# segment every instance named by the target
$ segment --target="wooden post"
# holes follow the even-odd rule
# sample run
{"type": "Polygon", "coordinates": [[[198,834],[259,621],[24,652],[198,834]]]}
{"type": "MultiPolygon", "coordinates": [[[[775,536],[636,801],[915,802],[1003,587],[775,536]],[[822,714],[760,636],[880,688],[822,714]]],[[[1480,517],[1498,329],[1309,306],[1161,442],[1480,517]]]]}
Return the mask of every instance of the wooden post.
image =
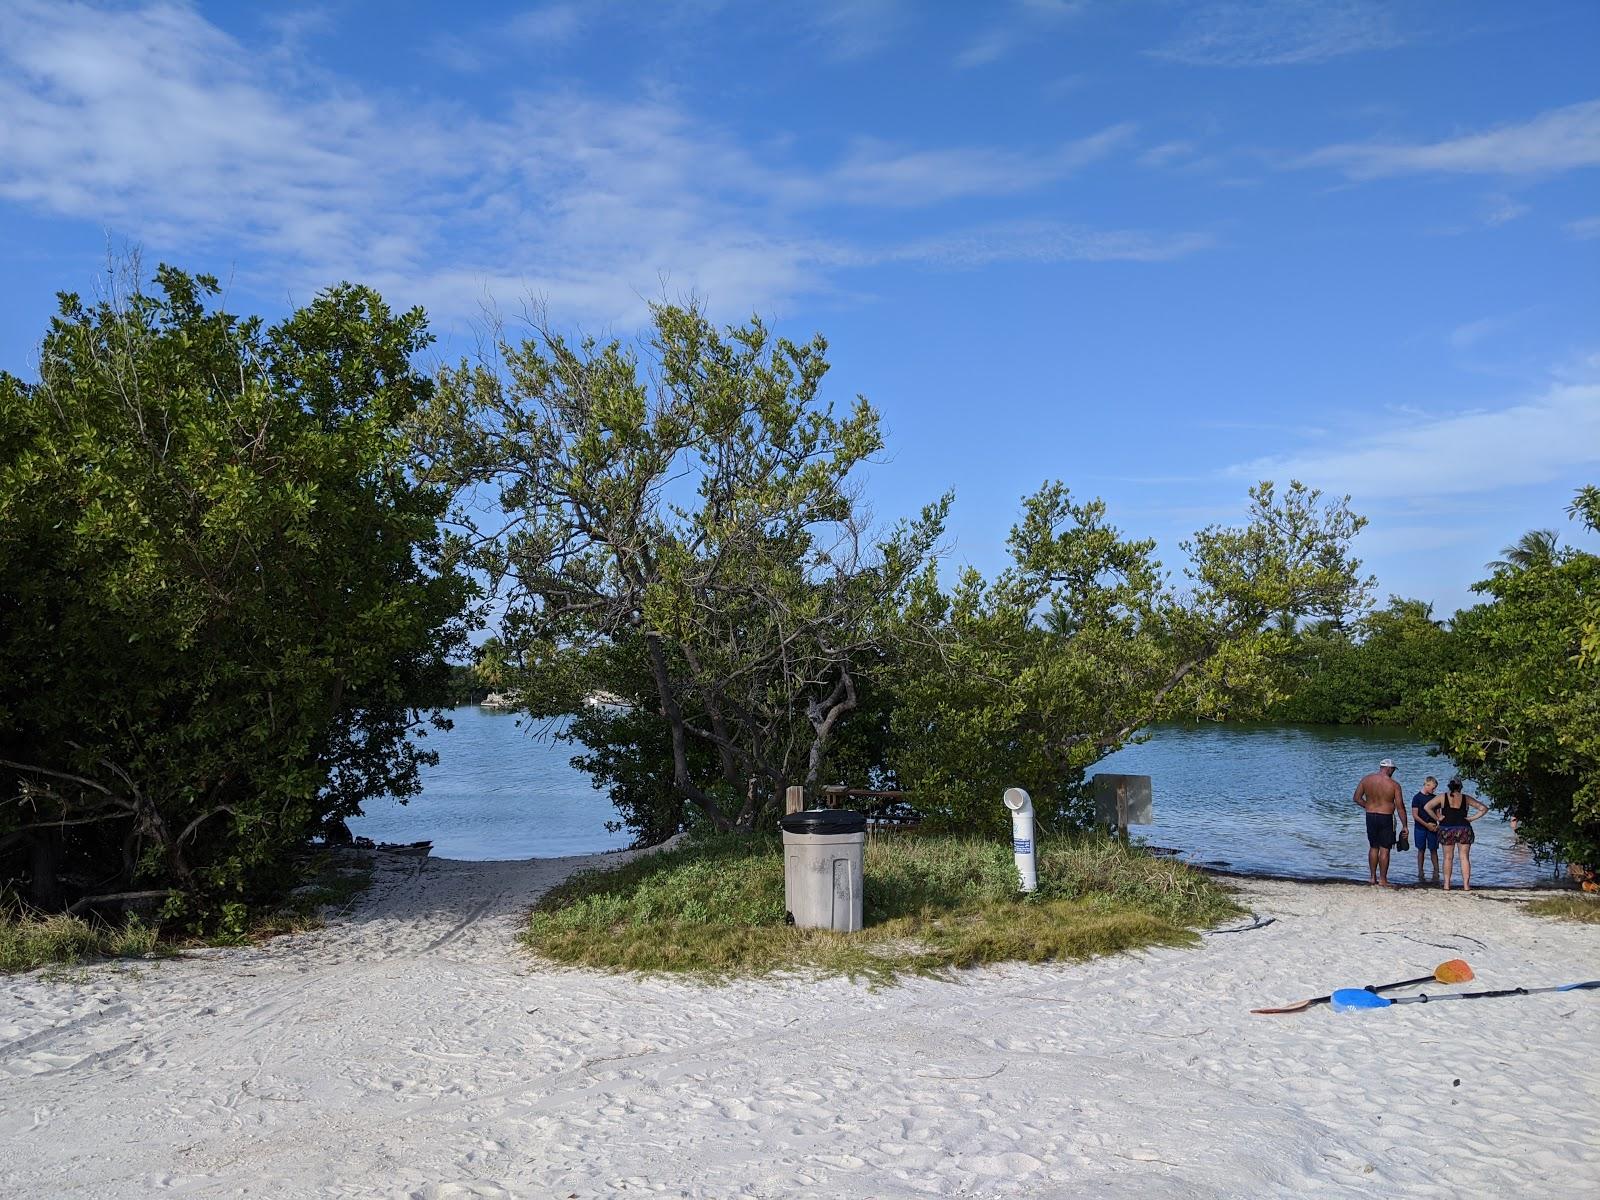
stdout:
{"type": "Polygon", "coordinates": [[[1116,809],[1117,835],[1124,845],[1129,844],[1129,832],[1128,834],[1126,783],[1119,780],[1116,789],[1116,809]]]}
{"type": "Polygon", "coordinates": [[[801,784],[787,787],[785,795],[785,815],[803,811],[805,807],[805,789],[801,784]]]}

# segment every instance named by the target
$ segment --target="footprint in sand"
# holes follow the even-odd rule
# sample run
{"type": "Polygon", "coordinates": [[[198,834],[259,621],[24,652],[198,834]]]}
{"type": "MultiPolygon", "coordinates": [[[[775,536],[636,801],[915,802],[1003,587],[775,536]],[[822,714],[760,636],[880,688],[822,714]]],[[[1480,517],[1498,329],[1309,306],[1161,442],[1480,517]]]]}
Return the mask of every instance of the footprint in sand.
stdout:
{"type": "Polygon", "coordinates": [[[487,1181],[474,1181],[467,1183],[446,1183],[434,1185],[409,1193],[409,1200],[500,1200],[514,1196],[509,1189],[499,1184],[487,1181]]]}

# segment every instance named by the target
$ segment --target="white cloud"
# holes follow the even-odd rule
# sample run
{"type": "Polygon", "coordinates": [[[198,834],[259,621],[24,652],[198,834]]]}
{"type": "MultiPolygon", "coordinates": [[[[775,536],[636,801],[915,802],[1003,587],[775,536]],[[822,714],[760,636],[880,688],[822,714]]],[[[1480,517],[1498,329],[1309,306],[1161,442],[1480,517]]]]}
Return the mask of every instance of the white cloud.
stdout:
{"type": "Polygon", "coordinates": [[[825,55],[837,61],[864,58],[885,49],[899,32],[908,16],[902,0],[814,0],[800,7],[802,18],[810,22],[814,37],[822,44],[825,55]]]}
{"type": "Polygon", "coordinates": [[[228,228],[296,254],[322,254],[333,246],[358,246],[371,235],[359,214],[368,205],[387,208],[382,196],[401,182],[415,156],[441,152],[425,130],[416,141],[389,134],[362,99],[334,94],[293,107],[275,98],[237,44],[186,9],[162,5],[139,13],[20,3],[0,11],[0,165],[0,197],[58,213],[117,223],[148,216],[158,227],[202,234],[228,228]]]}
{"type": "Polygon", "coordinates": [[[1002,195],[1028,190],[1054,181],[1107,156],[1131,137],[1136,127],[1125,122],[1035,155],[980,147],[931,150],[902,150],[868,139],[859,140],[848,157],[828,175],[825,194],[856,203],[913,206],[978,195],[1002,195]]]}
{"type": "Polygon", "coordinates": [[[1351,494],[1360,502],[1375,500],[1424,500],[1431,497],[1490,493],[1504,488],[1554,481],[1575,470],[1600,464],[1600,385],[1591,373],[1585,382],[1556,382],[1538,397],[1503,408],[1423,418],[1390,419],[1378,422],[1380,430],[1351,439],[1347,447],[1268,457],[1230,466],[1225,473],[1234,478],[1298,479],[1337,494],[1351,494]]]}
{"type": "Polygon", "coordinates": [[[1053,26],[1077,16],[1087,9],[1086,0],[1019,0],[1010,13],[1010,19],[974,39],[955,56],[954,65],[959,69],[965,70],[992,64],[1046,32],[1053,26]]]}
{"type": "Polygon", "coordinates": [[[1091,82],[1090,76],[1081,72],[1058,77],[1047,82],[1039,89],[1046,99],[1057,100],[1086,88],[1091,82]]]}
{"type": "Polygon", "coordinates": [[[1497,227],[1521,218],[1532,211],[1531,206],[1504,195],[1491,198],[1490,207],[1483,221],[1489,227],[1497,227]]]}
{"type": "Polygon", "coordinates": [[[958,53],[954,61],[958,68],[967,69],[987,65],[997,61],[1010,51],[1017,40],[1011,30],[1000,29],[983,34],[958,53]]]}
{"type": "Polygon", "coordinates": [[[1017,222],[912,242],[870,253],[870,261],[914,261],[955,268],[970,268],[997,262],[1028,262],[1047,263],[1073,261],[1097,262],[1112,261],[1154,262],[1169,261],[1212,248],[1216,241],[1210,234],[1193,232],[1169,234],[1135,230],[1096,230],[1054,222],[1017,222]]]}
{"type": "Polygon", "coordinates": [[[556,3],[523,11],[508,19],[503,26],[504,33],[515,41],[536,44],[562,43],[571,40],[583,27],[583,15],[579,5],[571,3],[556,3]]]}
{"type": "Polygon", "coordinates": [[[1229,67],[1258,67],[1314,63],[1349,54],[1393,48],[1406,42],[1387,7],[1369,0],[1270,0],[1266,3],[1208,3],[1187,18],[1172,41],[1151,52],[1154,56],[1191,65],[1229,67]]]}
{"type": "Polygon", "coordinates": [[[302,8],[284,10],[262,16],[262,24],[276,35],[278,43],[274,50],[281,54],[299,52],[310,38],[330,33],[334,27],[333,15],[325,9],[302,8]]]}
{"type": "Polygon", "coordinates": [[[1062,19],[1076,16],[1088,8],[1087,0],[1020,0],[1021,7],[1026,12],[1044,19],[1062,19]]]}
{"type": "Polygon", "coordinates": [[[1190,162],[1197,156],[1198,150],[1194,142],[1186,140],[1176,140],[1159,144],[1145,151],[1138,160],[1141,165],[1153,168],[1160,168],[1190,162]]]}
{"type": "Polygon", "coordinates": [[[1600,215],[1574,220],[1565,226],[1568,233],[1581,240],[1600,238],[1600,215]]]}
{"type": "Polygon", "coordinates": [[[476,73],[492,62],[522,53],[547,51],[572,41],[581,33],[586,23],[586,11],[574,3],[553,3],[517,12],[507,18],[477,25],[455,26],[454,31],[437,34],[425,48],[425,53],[448,68],[463,73],[476,73]]]}
{"type": "Polygon", "coordinates": [[[1523,314],[1515,314],[1491,316],[1464,323],[1452,329],[1448,337],[1449,344],[1457,349],[1468,349],[1482,341],[1512,327],[1523,314]]]}
{"type": "Polygon", "coordinates": [[[1299,159],[1294,165],[1305,167],[1333,167],[1356,179],[1418,173],[1449,173],[1517,175],[1541,174],[1600,165],[1600,99],[1547,111],[1523,123],[1502,125],[1487,131],[1434,142],[1416,143],[1355,143],[1330,146],[1299,159]]]}
{"type": "MultiPolygon", "coordinates": [[[[185,6],[108,10],[24,0],[0,12],[0,201],[106,225],[164,255],[244,257],[271,264],[271,286],[303,293],[339,278],[361,278],[446,315],[477,312],[487,295],[516,300],[535,293],[576,318],[619,321],[662,292],[701,294],[728,316],[783,306],[796,295],[827,291],[840,272],[884,261],[918,261],[949,267],[1003,259],[1160,261],[1204,246],[1203,235],[1090,230],[1062,225],[1001,228],[885,245],[843,244],[819,233],[821,209],[845,205],[891,209],[1021,193],[1048,185],[1112,153],[1133,131],[1120,125],[1030,155],[978,146],[932,149],[857,142],[834,162],[813,168],[777,158],[779,142],[759,154],[665,100],[600,100],[572,93],[524,94],[491,120],[398,96],[368,94],[350,84],[255,54],[185,6]]],[[[542,36],[570,36],[545,7],[542,36]]]]}

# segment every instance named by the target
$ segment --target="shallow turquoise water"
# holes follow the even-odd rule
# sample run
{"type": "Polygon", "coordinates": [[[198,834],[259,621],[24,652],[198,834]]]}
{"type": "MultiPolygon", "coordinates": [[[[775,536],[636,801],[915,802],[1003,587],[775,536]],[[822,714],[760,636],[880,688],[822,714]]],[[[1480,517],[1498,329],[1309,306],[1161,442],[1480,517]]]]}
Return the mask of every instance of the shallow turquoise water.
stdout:
{"type": "Polygon", "coordinates": [[[581,748],[546,737],[552,726],[505,712],[466,706],[449,712],[454,728],[446,732],[431,731],[425,743],[440,754],[438,766],[423,769],[423,791],[404,806],[390,799],[367,804],[367,815],[349,822],[352,833],[379,841],[398,842],[431,839],[437,856],[469,860],[513,859],[584,854],[625,847],[632,841],[626,832],[609,833],[604,823],[617,817],[607,796],[593,788],[587,775],[572,768],[569,759],[581,748]]]}
{"type": "MultiPolygon", "coordinates": [[[[1408,798],[1430,773],[1446,781],[1453,769],[1402,730],[1272,725],[1157,726],[1150,742],[1122,749],[1095,769],[1153,776],[1154,824],[1132,829],[1152,845],[1177,850],[1188,860],[1244,873],[1308,877],[1366,878],[1363,814],[1350,803],[1355,782],[1385,756],[1395,759],[1408,798]]],[[[450,713],[456,728],[429,736],[442,761],[424,774],[424,791],[407,806],[384,800],[369,805],[369,814],[350,823],[354,833],[382,841],[432,840],[440,856],[474,860],[581,854],[625,847],[630,837],[604,829],[616,815],[608,799],[568,762],[577,748],[539,736],[515,715],[465,706],[450,713]]],[[[1498,816],[1490,815],[1475,824],[1474,884],[1529,884],[1550,878],[1550,867],[1537,864],[1498,816]]],[[[1415,880],[1415,853],[1396,854],[1395,880],[1415,880]]]]}
{"type": "MultiPolygon", "coordinates": [[[[1351,803],[1356,782],[1386,757],[1397,763],[1397,778],[1409,800],[1429,774],[1439,779],[1442,788],[1455,769],[1447,758],[1433,756],[1404,729],[1231,724],[1157,727],[1150,742],[1127,747],[1097,764],[1095,770],[1152,776],[1154,823],[1131,828],[1151,845],[1177,849],[1190,861],[1245,873],[1309,877],[1367,877],[1364,814],[1351,803]]],[[[1550,879],[1551,867],[1537,863],[1498,815],[1491,813],[1474,824],[1473,885],[1529,884],[1550,879]]],[[[1416,850],[1395,854],[1390,876],[1399,883],[1416,879],[1416,850]]],[[[1478,791],[1468,779],[1468,794],[1478,791]]]]}

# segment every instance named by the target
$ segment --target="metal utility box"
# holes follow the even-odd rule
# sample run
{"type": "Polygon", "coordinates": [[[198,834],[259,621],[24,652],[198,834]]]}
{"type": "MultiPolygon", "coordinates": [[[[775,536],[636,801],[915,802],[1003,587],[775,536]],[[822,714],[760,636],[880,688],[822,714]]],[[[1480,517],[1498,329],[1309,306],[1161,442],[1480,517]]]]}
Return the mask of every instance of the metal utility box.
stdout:
{"type": "Polygon", "coordinates": [[[1101,823],[1112,826],[1125,839],[1128,824],[1146,825],[1152,823],[1152,781],[1150,776],[1100,773],[1092,777],[1097,818],[1101,823]]]}
{"type": "Polygon", "coordinates": [[[863,867],[866,821],[864,814],[848,810],[824,809],[793,812],[780,819],[784,845],[786,910],[796,927],[850,932],[863,928],[863,867]]]}

